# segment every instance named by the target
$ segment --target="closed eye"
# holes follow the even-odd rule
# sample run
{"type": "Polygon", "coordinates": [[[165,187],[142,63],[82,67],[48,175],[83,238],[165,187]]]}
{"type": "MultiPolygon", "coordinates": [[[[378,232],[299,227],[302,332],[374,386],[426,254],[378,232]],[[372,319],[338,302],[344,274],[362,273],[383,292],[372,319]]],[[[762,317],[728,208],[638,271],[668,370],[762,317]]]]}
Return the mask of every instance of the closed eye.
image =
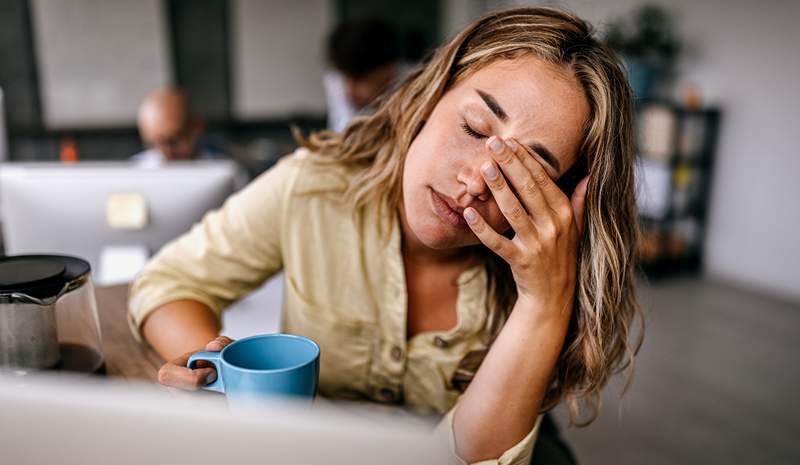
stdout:
{"type": "Polygon", "coordinates": [[[487,136],[483,134],[478,132],[471,127],[465,122],[463,122],[461,126],[465,133],[472,137],[476,139],[483,139],[487,138],[487,136]]]}

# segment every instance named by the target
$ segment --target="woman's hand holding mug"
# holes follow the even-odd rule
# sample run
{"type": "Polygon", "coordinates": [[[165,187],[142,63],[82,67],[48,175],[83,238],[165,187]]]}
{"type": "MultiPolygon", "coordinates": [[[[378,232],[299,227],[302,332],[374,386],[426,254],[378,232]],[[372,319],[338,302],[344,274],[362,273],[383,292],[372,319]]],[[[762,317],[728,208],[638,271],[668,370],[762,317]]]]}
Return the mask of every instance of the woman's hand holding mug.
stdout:
{"type": "Polygon", "coordinates": [[[191,355],[199,351],[204,351],[219,352],[235,340],[225,336],[220,336],[209,342],[204,348],[186,353],[175,359],[166,363],[159,369],[158,376],[158,381],[163,385],[180,389],[193,391],[198,390],[215,381],[218,376],[213,364],[203,361],[197,361],[197,368],[192,369],[187,367],[188,360],[191,355]]]}
{"type": "Polygon", "coordinates": [[[309,401],[315,397],[319,380],[320,360],[320,348],[313,340],[298,335],[274,333],[250,336],[236,341],[222,335],[208,343],[203,350],[187,353],[164,365],[159,372],[159,382],[165,385],[186,390],[209,390],[225,394],[230,404],[244,407],[272,399],[277,396],[309,401]]]}

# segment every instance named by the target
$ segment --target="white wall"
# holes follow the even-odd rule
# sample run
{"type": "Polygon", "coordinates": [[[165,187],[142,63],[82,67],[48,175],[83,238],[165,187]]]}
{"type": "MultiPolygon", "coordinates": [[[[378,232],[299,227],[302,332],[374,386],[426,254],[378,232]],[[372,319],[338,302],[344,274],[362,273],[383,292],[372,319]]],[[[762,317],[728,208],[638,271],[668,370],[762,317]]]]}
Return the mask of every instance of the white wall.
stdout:
{"type": "Polygon", "coordinates": [[[300,113],[318,114],[325,112],[325,99],[322,82],[326,59],[324,51],[325,39],[334,22],[333,2],[329,0],[237,0],[231,3],[233,41],[232,45],[233,109],[234,116],[244,119],[279,117],[300,113]]]}
{"type": "Polygon", "coordinates": [[[459,30],[484,13],[488,8],[486,0],[441,0],[441,8],[442,16],[440,20],[440,38],[443,42],[453,37],[459,30]]]}
{"type": "MultiPolygon", "coordinates": [[[[684,58],[678,92],[688,83],[700,86],[707,103],[721,107],[722,119],[716,163],[705,256],[706,274],[800,301],[800,196],[800,73],[800,29],[796,24],[800,17],[800,1],[648,0],[666,7],[676,14],[678,30],[692,49],[684,58]]],[[[642,0],[567,0],[547,3],[564,6],[598,26],[646,2],[642,0]]],[[[546,2],[488,1],[488,7],[507,6],[520,3],[541,4],[546,2]]]]}
{"type": "Polygon", "coordinates": [[[167,84],[170,80],[170,71],[165,19],[161,0],[69,0],[36,0],[31,3],[44,121],[46,126],[52,128],[134,125],[139,103],[153,89],[167,84]]]}

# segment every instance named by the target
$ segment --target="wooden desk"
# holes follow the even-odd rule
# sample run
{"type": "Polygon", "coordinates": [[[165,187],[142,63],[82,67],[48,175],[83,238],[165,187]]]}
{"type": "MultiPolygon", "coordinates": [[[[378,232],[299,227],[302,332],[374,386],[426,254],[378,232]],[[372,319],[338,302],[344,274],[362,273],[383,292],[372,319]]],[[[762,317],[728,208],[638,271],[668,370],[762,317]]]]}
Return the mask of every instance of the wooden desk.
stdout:
{"type": "Polygon", "coordinates": [[[105,357],[106,373],[110,377],[157,382],[157,371],[164,362],[159,355],[145,343],[138,342],[131,333],[127,319],[127,303],[128,285],[123,285],[107,287],[100,287],[95,290],[102,336],[102,349],[105,357]]]}

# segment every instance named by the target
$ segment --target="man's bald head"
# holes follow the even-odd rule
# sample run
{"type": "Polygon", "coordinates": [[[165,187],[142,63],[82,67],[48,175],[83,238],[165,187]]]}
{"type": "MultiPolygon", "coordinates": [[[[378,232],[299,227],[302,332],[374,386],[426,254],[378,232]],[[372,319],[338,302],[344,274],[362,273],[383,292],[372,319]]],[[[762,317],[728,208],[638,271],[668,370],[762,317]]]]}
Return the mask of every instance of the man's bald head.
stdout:
{"type": "Polygon", "coordinates": [[[193,116],[189,108],[188,101],[184,94],[176,88],[169,87],[160,89],[148,95],[140,106],[137,119],[140,135],[145,142],[161,151],[165,158],[169,160],[190,159],[194,155],[196,141],[203,129],[202,121],[193,116]]]}

